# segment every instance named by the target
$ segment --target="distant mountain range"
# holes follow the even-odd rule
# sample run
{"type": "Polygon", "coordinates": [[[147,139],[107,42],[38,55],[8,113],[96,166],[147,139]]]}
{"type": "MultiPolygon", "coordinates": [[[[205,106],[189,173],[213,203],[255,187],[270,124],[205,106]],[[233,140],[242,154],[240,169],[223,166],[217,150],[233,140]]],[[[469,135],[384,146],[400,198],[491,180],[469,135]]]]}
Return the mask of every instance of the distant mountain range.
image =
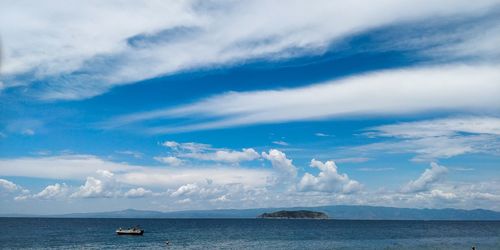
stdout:
{"type": "Polygon", "coordinates": [[[91,213],[76,213],[56,215],[36,215],[8,214],[0,215],[0,217],[46,217],[69,218],[255,218],[264,213],[271,213],[280,210],[311,210],[326,213],[332,219],[374,220],[500,220],[500,212],[481,209],[470,210],[454,209],[425,209],[403,208],[387,207],[335,205],[337,206],[301,207],[266,208],[246,209],[230,209],[208,210],[199,210],[168,212],[151,211],[130,209],[118,211],[91,213]]]}

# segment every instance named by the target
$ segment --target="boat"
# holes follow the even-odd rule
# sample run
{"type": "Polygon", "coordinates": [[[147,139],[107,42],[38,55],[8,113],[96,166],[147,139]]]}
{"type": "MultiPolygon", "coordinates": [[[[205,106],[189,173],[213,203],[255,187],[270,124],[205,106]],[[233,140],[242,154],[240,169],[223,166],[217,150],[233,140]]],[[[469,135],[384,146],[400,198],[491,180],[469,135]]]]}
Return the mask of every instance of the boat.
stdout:
{"type": "Polygon", "coordinates": [[[143,235],[144,231],[145,230],[138,228],[140,227],[135,227],[131,228],[125,229],[120,228],[116,230],[117,235],[143,235]]]}

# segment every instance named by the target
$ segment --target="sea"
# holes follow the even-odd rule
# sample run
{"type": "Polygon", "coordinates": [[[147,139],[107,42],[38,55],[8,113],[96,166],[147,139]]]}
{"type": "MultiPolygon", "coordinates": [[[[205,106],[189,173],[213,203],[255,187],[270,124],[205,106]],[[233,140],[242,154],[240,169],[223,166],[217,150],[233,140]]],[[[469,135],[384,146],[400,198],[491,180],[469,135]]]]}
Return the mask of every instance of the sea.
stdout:
{"type": "Polygon", "coordinates": [[[98,219],[44,218],[0,218],[0,249],[7,249],[471,249],[474,245],[478,250],[489,249],[500,250],[500,221],[407,221],[357,220],[294,220],[272,219],[98,219]],[[139,226],[146,231],[143,236],[119,236],[115,234],[116,228],[139,226]]]}

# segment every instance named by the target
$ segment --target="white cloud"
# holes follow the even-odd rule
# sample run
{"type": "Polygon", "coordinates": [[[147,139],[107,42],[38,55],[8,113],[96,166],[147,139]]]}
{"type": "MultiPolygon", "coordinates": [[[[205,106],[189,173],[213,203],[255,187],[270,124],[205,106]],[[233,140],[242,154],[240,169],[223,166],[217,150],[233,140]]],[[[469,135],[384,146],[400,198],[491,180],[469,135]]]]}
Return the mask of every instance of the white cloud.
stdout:
{"type": "Polygon", "coordinates": [[[166,142],[162,143],[163,146],[171,148],[177,148],[180,144],[174,141],[164,141],[166,142]]]}
{"type": "Polygon", "coordinates": [[[212,146],[208,144],[199,143],[193,142],[181,143],[173,141],[167,141],[163,143],[162,144],[162,145],[176,151],[180,151],[199,152],[204,151],[213,149],[212,148],[212,146]]]}
{"type": "Polygon", "coordinates": [[[447,65],[445,66],[421,67],[376,72],[304,87],[287,89],[245,92],[233,92],[208,98],[185,106],[117,117],[105,122],[104,127],[110,128],[157,118],[200,117],[210,118],[214,121],[204,122],[196,122],[178,127],[154,127],[148,129],[149,133],[171,133],[239,126],[251,124],[276,123],[305,120],[315,120],[336,117],[378,115],[412,114],[433,111],[442,111],[465,110],[469,112],[485,112],[495,110],[500,104],[500,99],[496,96],[500,91],[500,72],[498,66],[476,65],[447,65]]]}
{"type": "Polygon", "coordinates": [[[261,57],[275,59],[291,57],[306,53],[321,53],[334,41],[349,35],[390,24],[456,15],[480,14],[499,2],[494,0],[466,1],[433,1],[399,0],[334,2],[326,0],[312,4],[308,1],[239,1],[219,2],[179,1],[166,3],[161,1],[142,3],[115,1],[59,1],[38,3],[19,1],[1,5],[0,19],[5,57],[3,68],[6,88],[24,83],[12,79],[20,75],[32,74],[34,79],[52,79],[47,84],[49,88],[41,91],[42,99],[78,99],[100,94],[115,85],[133,82],[152,77],[197,68],[229,64],[261,57]]]}
{"type": "Polygon", "coordinates": [[[379,126],[368,129],[371,130],[370,135],[391,137],[410,138],[419,138],[445,136],[450,136],[462,133],[481,134],[500,135],[500,118],[494,117],[457,117],[453,118],[445,118],[430,120],[411,122],[400,123],[396,124],[379,126]]]}
{"type": "Polygon", "coordinates": [[[317,132],[319,133],[315,133],[315,136],[322,137],[329,137],[330,135],[323,133],[317,132]]]}
{"type": "Polygon", "coordinates": [[[128,190],[124,195],[125,197],[130,198],[139,198],[148,196],[153,195],[153,192],[151,190],[145,189],[141,187],[137,187],[139,188],[133,188],[128,190]]]}
{"type": "Polygon", "coordinates": [[[410,140],[401,140],[368,144],[369,145],[358,146],[351,148],[347,148],[346,151],[353,153],[373,154],[388,153],[407,153],[416,154],[416,156],[411,159],[412,161],[421,162],[431,161],[443,158],[449,158],[465,154],[472,154],[477,153],[497,155],[500,153],[498,149],[500,145],[500,141],[497,136],[477,135],[470,136],[445,137],[433,137],[410,140]]]}
{"type": "Polygon", "coordinates": [[[261,187],[267,184],[266,180],[275,173],[267,169],[259,169],[236,167],[228,167],[212,166],[198,167],[186,166],[182,168],[157,169],[151,168],[144,168],[139,170],[121,174],[117,179],[121,182],[132,185],[155,187],[173,187],[186,184],[187,183],[195,183],[206,180],[206,178],[210,178],[215,184],[220,185],[235,183],[240,183],[247,186],[257,187],[261,187]]]}
{"type": "Polygon", "coordinates": [[[161,144],[171,149],[177,156],[173,158],[164,158],[158,157],[158,161],[166,160],[174,162],[178,158],[186,158],[199,160],[204,161],[210,161],[226,163],[238,163],[244,161],[250,161],[260,158],[259,154],[252,148],[245,148],[240,151],[213,148],[212,145],[200,143],[191,142],[185,143],[181,143],[173,141],[167,141],[161,144]]]}
{"type": "Polygon", "coordinates": [[[112,197],[116,195],[114,174],[109,171],[105,170],[97,170],[97,177],[87,177],[85,184],[80,187],[78,191],[70,195],[73,198],[107,198],[112,197]]]}
{"type": "Polygon", "coordinates": [[[14,197],[14,200],[17,201],[24,201],[33,197],[32,196],[29,192],[25,192],[27,193],[23,193],[14,197]]]}
{"type": "Polygon", "coordinates": [[[172,156],[162,157],[158,156],[153,158],[158,161],[166,164],[172,166],[179,166],[183,164],[183,160],[179,159],[179,158],[172,156]]]}
{"type": "Polygon", "coordinates": [[[500,154],[499,148],[500,144],[500,119],[496,117],[463,117],[459,118],[447,118],[410,122],[379,126],[371,128],[364,134],[370,137],[390,137],[398,139],[397,141],[377,143],[356,147],[354,151],[375,152],[414,153],[417,155],[411,160],[418,161],[430,161],[442,158],[448,158],[464,154],[475,153],[483,153],[496,155],[500,154]]]}
{"type": "Polygon", "coordinates": [[[66,196],[69,190],[67,185],[65,183],[61,184],[57,183],[53,185],[49,185],[40,192],[32,196],[34,197],[32,198],[48,199],[52,199],[64,197],[66,196]]]}
{"type": "Polygon", "coordinates": [[[431,164],[431,168],[426,169],[419,178],[411,181],[403,187],[402,191],[410,193],[415,192],[420,192],[429,190],[432,186],[432,185],[441,180],[444,175],[448,172],[447,168],[436,163],[432,162],[431,164]]]}
{"type": "Polygon", "coordinates": [[[251,161],[259,158],[259,155],[254,149],[250,148],[248,149],[242,149],[242,151],[224,150],[218,150],[214,152],[205,153],[195,153],[197,152],[180,154],[181,157],[189,158],[206,161],[224,162],[229,163],[238,163],[244,161],[251,161]]]}
{"type": "Polygon", "coordinates": [[[228,195],[222,195],[216,198],[209,201],[213,202],[225,202],[229,200],[227,196],[228,195]]]}
{"type": "MultiPolygon", "coordinates": [[[[403,192],[399,190],[388,190],[383,187],[379,189],[359,189],[359,183],[340,173],[334,164],[328,162],[311,161],[312,167],[318,168],[319,174],[309,173],[310,179],[301,183],[301,179],[288,179],[287,183],[297,188],[281,189],[280,186],[269,186],[268,179],[280,174],[289,175],[275,164],[273,170],[256,168],[209,166],[160,168],[156,167],[132,166],[122,163],[116,163],[125,171],[101,171],[77,178],[84,184],[79,187],[66,187],[73,193],[68,197],[79,199],[73,201],[94,204],[101,202],[79,198],[87,197],[105,197],[118,199],[143,197],[153,200],[156,206],[171,210],[224,208],[273,207],[343,204],[355,204],[409,207],[425,207],[442,208],[442,207],[499,209],[500,193],[500,183],[489,180],[453,182],[440,178],[435,178],[436,172],[429,168],[430,174],[423,173],[418,179],[410,182],[413,188],[425,186],[422,191],[403,192]],[[168,199],[155,199],[147,198],[157,196],[168,197],[168,199]],[[306,188],[301,190],[301,184],[306,188]]],[[[273,159],[287,167],[295,167],[287,156],[278,152],[263,153],[269,158],[273,159]]],[[[16,192],[23,191],[20,195],[13,198],[17,201],[29,200],[35,197],[29,191],[18,188],[16,192]]],[[[47,168],[52,165],[47,158],[59,163],[52,157],[29,158],[44,165],[40,168],[47,168]]],[[[79,163],[93,169],[95,162],[90,156],[88,162],[79,163]]],[[[17,171],[26,172],[22,165],[16,165],[17,171]]],[[[60,179],[55,172],[51,179],[60,179]]],[[[48,185],[54,186],[53,190],[57,190],[56,185],[48,185]]],[[[0,168],[0,176],[4,176],[0,168]]],[[[55,198],[69,196],[62,195],[55,198]]]]}
{"type": "Polygon", "coordinates": [[[105,170],[113,172],[127,172],[140,169],[140,167],[108,161],[92,155],[58,155],[60,156],[38,157],[25,157],[9,159],[8,158],[0,159],[0,175],[5,176],[18,176],[53,179],[67,179],[80,180],[88,176],[94,175],[99,170],[105,170]]]}
{"type": "Polygon", "coordinates": [[[19,189],[20,189],[20,187],[14,183],[10,181],[4,179],[0,179],[0,191],[13,192],[19,189]]]}
{"type": "Polygon", "coordinates": [[[288,146],[290,144],[284,141],[274,141],[271,143],[278,145],[284,146],[288,146]]]}
{"type": "Polygon", "coordinates": [[[265,189],[250,187],[238,183],[219,185],[215,184],[209,181],[185,184],[174,190],[169,191],[171,199],[177,199],[176,203],[183,204],[188,203],[192,206],[198,204],[208,204],[213,205],[230,203],[234,204],[246,202],[253,197],[263,194],[265,189]]]}
{"type": "Polygon", "coordinates": [[[177,197],[183,195],[188,195],[199,189],[198,185],[197,184],[193,184],[189,183],[191,184],[187,184],[180,187],[174,192],[170,195],[173,197],[177,197]]]}
{"type": "Polygon", "coordinates": [[[129,150],[125,150],[123,151],[116,151],[116,153],[117,153],[125,155],[133,156],[134,158],[138,158],[138,159],[143,157],[143,153],[136,151],[129,150]]]}
{"type": "Polygon", "coordinates": [[[462,25],[464,29],[460,29],[460,32],[455,31],[450,34],[443,35],[441,34],[432,34],[429,36],[441,42],[425,51],[423,54],[429,56],[438,58],[441,57],[457,59],[455,58],[470,58],[486,60],[497,60],[500,55],[500,48],[496,45],[500,43],[500,25],[498,22],[498,14],[493,12],[496,17],[482,22],[472,22],[468,23],[466,28],[462,25]],[[442,42],[445,39],[455,42],[442,42]]]}
{"type": "Polygon", "coordinates": [[[186,199],[179,200],[174,203],[178,204],[189,204],[193,201],[189,198],[184,198],[186,199]]]}
{"type": "Polygon", "coordinates": [[[457,195],[451,192],[446,192],[438,189],[434,189],[433,191],[432,189],[430,193],[433,198],[436,198],[444,200],[452,200],[457,198],[457,195]]]}
{"type": "Polygon", "coordinates": [[[293,164],[291,159],[288,159],[285,153],[276,149],[272,149],[268,152],[270,153],[262,152],[262,154],[261,154],[263,158],[269,160],[271,163],[273,167],[278,173],[280,176],[284,176],[286,178],[295,178],[297,175],[297,169],[293,164]]]}
{"type": "Polygon", "coordinates": [[[498,192],[500,183],[494,181],[466,182],[459,182],[443,181],[441,182],[436,182],[432,187],[427,190],[414,193],[388,194],[387,198],[391,196],[392,202],[403,202],[412,207],[435,207],[440,208],[453,206],[457,208],[474,209],[479,207],[484,208],[488,207],[490,209],[497,210],[500,208],[498,205],[498,201],[500,201],[500,196],[498,192]]]}
{"type": "Polygon", "coordinates": [[[106,173],[113,173],[113,179],[118,182],[123,184],[147,187],[173,187],[189,183],[193,183],[206,180],[207,176],[211,178],[215,184],[241,183],[245,185],[257,187],[266,185],[266,179],[274,173],[271,170],[258,168],[246,168],[234,166],[211,166],[197,165],[196,167],[189,165],[184,166],[181,168],[162,168],[146,166],[140,166],[114,162],[90,155],[60,155],[62,156],[39,157],[26,157],[11,159],[0,159],[0,176],[19,176],[37,178],[55,179],[64,180],[84,180],[89,182],[88,188],[99,187],[102,177],[94,177],[97,172],[106,175],[106,173]]]}
{"type": "Polygon", "coordinates": [[[338,173],[336,164],[332,161],[321,162],[313,159],[310,164],[311,167],[318,168],[320,171],[317,176],[315,176],[309,173],[305,173],[298,185],[299,189],[303,191],[311,191],[330,192],[351,193],[359,191],[361,188],[361,184],[358,182],[349,178],[347,174],[342,174],[338,173]]]}

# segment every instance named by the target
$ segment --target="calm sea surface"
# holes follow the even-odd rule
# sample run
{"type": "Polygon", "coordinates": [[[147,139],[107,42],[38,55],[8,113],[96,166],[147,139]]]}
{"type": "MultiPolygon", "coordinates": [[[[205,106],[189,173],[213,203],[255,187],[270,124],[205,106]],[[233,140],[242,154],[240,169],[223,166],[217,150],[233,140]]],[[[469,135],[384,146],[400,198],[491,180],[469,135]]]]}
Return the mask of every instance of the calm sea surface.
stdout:
{"type": "Polygon", "coordinates": [[[137,248],[166,249],[165,241],[170,240],[170,249],[334,249],[470,249],[473,244],[479,249],[500,249],[500,222],[432,221],[360,221],[338,220],[274,220],[252,219],[58,219],[36,218],[0,218],[0,248],[5,249],[30,248],[37,249],[132,249],[137,248]],[[139,225],[145,230],[144,236],[115,236],[115,228],[139,225]]]}

